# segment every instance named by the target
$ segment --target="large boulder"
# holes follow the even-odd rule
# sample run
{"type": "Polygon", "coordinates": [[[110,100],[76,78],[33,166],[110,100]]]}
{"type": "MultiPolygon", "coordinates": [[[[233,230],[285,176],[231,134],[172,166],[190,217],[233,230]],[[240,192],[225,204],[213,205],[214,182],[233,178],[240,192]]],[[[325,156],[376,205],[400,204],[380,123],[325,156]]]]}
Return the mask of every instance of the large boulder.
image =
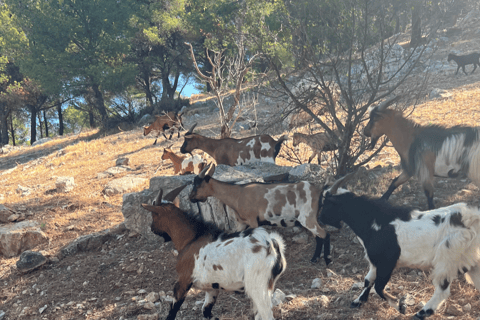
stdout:
{"type": "Polygon", "coordinates": [[[0,227],[0,254],[1,254],[8,258],[16,256],[27,250],[31,249],[40,244],[48,242],[48,238],[41,230],[38,226],[38,223],[31,221],[25,221],[7,225],[0,227]]]}
{"type": "Polygon", "coordinates": [[[110,181],[107,185],[103,191],[107,196],[111,196],[111,195],[123,193],[137,186],[146,182],[148,180],[145,178],[139,177],[137,176],[129,175],[124,177],[110,181]]]}
{"type": "Polygon", "coordinates": [[[6,223],[10,222],[8,218],[14,214],[18,214],[18,213],[9,208],[4,206],[5,205],[0,204],[0,223],[6,223]]]}
{"type": "MultiPolygon", "coordinates": [[[[122,212],[124,216],[126,229],[135,231],[150,240],[155,240],[156,236],[151,231],[150,227],[152,222],[152,218],[150,212],[141,207],[141,203],[151,203],[161,188],[165,194],[176,188],[185,184],[189,184],[179,195],[180,207],[183,211],[196,213],[202,215],[206,221],[212,221],[221,228],[227,231],[234,231],[237,227],[234,211],[214,197],[210,197],[206,202],[192,203],[189,199],[189,195],[192,189],[192,183],[195,175],[185,175],[181,176],[163,176],[155,177],[150,180],[150,188],[140,192],[124,194],[123,201],[122,212]]],[[[285,180],[292,167],[278,166],[274,164],[262,162],[258,162],[249,165],[232,167],[224,165],[218,165],[213,176],[218,180],[242,184],[244,183],[285,180]]],[[[318,166],[314,167],[320,171],[324,171],[318,166]]],[[[309,170],[314,166],[308,165],[309,170]]],[[[305,169],[300,171],[305,174],[305,169]]],[[[301,178],[307,178],[305,175],[301,178]]]]}

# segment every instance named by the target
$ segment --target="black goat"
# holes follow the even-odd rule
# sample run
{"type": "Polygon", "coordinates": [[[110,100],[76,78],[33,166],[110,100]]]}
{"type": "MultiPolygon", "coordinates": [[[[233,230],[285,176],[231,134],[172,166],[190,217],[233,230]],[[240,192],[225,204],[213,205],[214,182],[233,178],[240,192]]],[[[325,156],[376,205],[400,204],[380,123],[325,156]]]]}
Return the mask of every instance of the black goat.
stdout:
{"type": "Polygon", "coordinates": [[[452,59],[453,60],[457,63],[458,66],[455,74],[457,74],[461,66],[463,71],[467,76],[467,74],[465,70],[465,65],[473,64],[474,68],[471,74],[476,70],[478,64],[479,67],[480,65],[480,53],[472,53],[468,55],[460,56],[450,53],[447,60],[449,63],[452,59]]]}

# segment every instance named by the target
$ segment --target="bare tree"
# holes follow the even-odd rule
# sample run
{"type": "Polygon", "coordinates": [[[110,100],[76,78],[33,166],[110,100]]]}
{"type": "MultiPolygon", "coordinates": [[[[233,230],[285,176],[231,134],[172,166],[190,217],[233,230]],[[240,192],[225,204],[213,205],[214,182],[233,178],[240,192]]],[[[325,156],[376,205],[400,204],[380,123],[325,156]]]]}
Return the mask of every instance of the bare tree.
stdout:
{"type": "MultiPolygon", "coordinates": [[[[211,66],[211,74],[202,73],[198,66],[192,47],[190,43],[186,43],[189,47],[193,63],[200,80],[208,83],[216,97],[216,103],[219,110],[219,115],[221,126],[221,138],[227,138],[231,136],[232,128],[240,116],[242,110],[240,102],[240,98],[242,90],[242,85],[246,75],[252,67],[254,61],[259,55],[254,53],[247,61],[246,56],[246,51],[243,40],[236,41],[237,53],[234,57],[226,57],[225,50],[219,51],[213,51],[212,57],[207,50],[207,59],[211,66]],[[224,97],[229,93],[231,83],[234,87],[234,98],[233,105],[227,109],[224,104],[224,97]],[[237,116],[233,118],[237,110],[237,116]]],[[[243,36],[238,37],[243,39],[243,36]]]]}
{"type": "Polygon", "coordinates": [[[390,36],[390,23],[393,19],[389,14],[394,12],[391,7],[387,7],[383,1],[355,0],[353,1],[341,1],[342,6],[335,21],[312,14],[316,9],[309,6],[309,12],[299,16],[298,10],[291,13],[286,22],[295,32],[301,34],[290,51],[299,55],[296,69],[286,74],[280,67],[272,50],[264,50],[264,56],[268,61],[275,76],[274,90],[289,101],[283,113],[284,118],[289,114],[297,114],[302,112],[308,115],[325,131],[337,141],[339,148],[334,158],[337,174],[342,175],[365,164],[386,145],[385,139],[380,148],[370,154],[366,154],[368,142],[363,134],[363,128],[368,117],[368,108],[394,96],[401,97],[402,106],[414,104],[423,95],[427,79],[427,73],[418,75],[412,71],[420,68],[424,53],[427,46],[420,44],[412,48],[403,48],[400,44],[400,34],[390,36]],[[315,38],[321,31],[328,36],[321,39],[315,38]],[[313,22],[308,19],[321,19],[314,22],[318,29],[312,29],[313,22]],[[333,130],[338,130],[338,136],[333,130]]]}

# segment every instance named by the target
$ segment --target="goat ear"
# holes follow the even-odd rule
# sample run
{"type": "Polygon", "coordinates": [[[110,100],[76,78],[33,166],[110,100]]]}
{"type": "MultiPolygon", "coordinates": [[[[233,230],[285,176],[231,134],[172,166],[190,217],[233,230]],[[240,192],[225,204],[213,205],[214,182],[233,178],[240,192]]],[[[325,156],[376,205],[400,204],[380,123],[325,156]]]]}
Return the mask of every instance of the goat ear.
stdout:
{"type": "Polygon", "coordinates": [[[180,200],[177,196],[173,201],[172,203],[178,208],[179,208],[180,204],[180,200]]]}
{"type": "Polygon", "coordinates": [[[192,134],[194,129],[197,125],[197,123],[195,123],[188,131],[185,135],[192,134]]]}
{"type": "Polygon", "coordinates": [[[162,200],[163,191],[161,188],[156,198],[153,200],[152,205],[154,206],[158,206],[160,205],[162,200]]]}
{"type": "Polygon", "coordinates": [[[186,184],[181,186],[177,188],[176,188],[167,194],[164,198],[164,200],[168,201],[173,202],[178,195],[187,185],[188,184],[186,184]]]}

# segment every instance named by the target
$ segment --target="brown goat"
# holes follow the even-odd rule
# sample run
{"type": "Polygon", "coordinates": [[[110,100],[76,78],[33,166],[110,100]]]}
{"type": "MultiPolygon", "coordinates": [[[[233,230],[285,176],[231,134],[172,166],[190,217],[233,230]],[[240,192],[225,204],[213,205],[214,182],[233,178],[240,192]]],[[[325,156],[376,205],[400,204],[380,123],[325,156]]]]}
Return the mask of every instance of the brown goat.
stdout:
{"type": "Polygon", "coordinates": [[[246,293],[252,301],[256,320],[273,320],[272,303],[271,298],[277,280],[285,270],[286,262],[284,254],[285,245],[281,236],[273,232],[269,234],[263,228],[251,229],[238,233],[226,234],[215,225],[204,221],[201,216],[183,212],[178,207],[178,201],[176,197],[185,186],[172,190],[162,202],[162,189],[152,205],[142,204],[144,208],[151,212],[152,220],[151,231],[160,236],[168,236],[166,240],[172,240],[178,253],[176,268],[178,279],[174,287],[174,299],[166,320],[174,320],[191,287],[205,291],[205,299],[202,309],[204,317],[210,319],[212,315],[212,310],[220,290],[246,293]]]}
{"type": "Polygon", "coordinates": [[[195,155],[191,157],[187,157],[183,155],[178,155],[173,152],[170,148],[164,148],[164,151],[162,155],[162,160],[167,160],[167,159],[171,160],[174,166],[174,174],[179,174],[181,175],[191,173],[197,174],[202,171],[206,164],[202,157],[198,155],[195,155]]]}
{"type": "MultiPolygon", "coordinates": [[[[318,133],[310,135],[303,134],[298,132],[293,134],[293,146],[298,146],[301,142],[309,146],[314,153],[309,157],[308,163],[312,163],[311,162],[316,155],[317,159],[319,165],[321,162],[321,155],[322,151],[333,151],[338,149],[338,144],[334,142],[334,140],[325,132],[318,133]]],[[[337,136],[339,134],[336,132],[337,136]]]]}
{"type": "Polygon", "coordinates": [[[246,164],[258,161],[275,163],[275,159],[279,152],[282,144],[287,138],[287,136],[283,136],[277,141],[268,135],[260,135],[239,139],[228,138],[222,139],[213,139],[192,133],[196,123],[185,135],[185,139],[180,151],[183,153],[191,153],[194,149],[199,149],[205,152],[215,159],[217,164],[223,164],[233,166],[246,164]]]}
{"type": "Polygon", "coordinates": [[[212,164],[204,168],[200,174],[194,178],[193,187],[190,197],[191,202],[204,201],[213,196],[235,211],[238,224],[238,231],[246,227],[255,228],[263,224],[275,225],[285,227],[294,225],[298,223],[307,229],[316,237],[316,249],[311,261],[316,263],[320,257],[324,245],[324,258],[327,265],[331,261],[329,257],[330,251],[330,235],[316,223],[319,210],[319,205],[322,194],[318,188],[306,181],[295,183],[250,183],[242,185],[238,185],[220,181],[212,178],[216,166],[212,164]]]}
{"type": "Polygon", "coordinates": [[[156,138],[153,145],[155,145],[160,134],[161,133],[167,140],[167,136],[165,135],[165,131],[170,131],[170,135],[168,139],[169,140],[171,139],[175,130],[179,131],[178,132],[178,137],[180,136],[180,132],[183,127],[182,118],[182,114],[172,112],[168,112],[167,114],[160,116],[156,114],[156,120],[149,126],[144,127],[144,136],[148,135],[151,131],[155,131],[156,138]]]}

